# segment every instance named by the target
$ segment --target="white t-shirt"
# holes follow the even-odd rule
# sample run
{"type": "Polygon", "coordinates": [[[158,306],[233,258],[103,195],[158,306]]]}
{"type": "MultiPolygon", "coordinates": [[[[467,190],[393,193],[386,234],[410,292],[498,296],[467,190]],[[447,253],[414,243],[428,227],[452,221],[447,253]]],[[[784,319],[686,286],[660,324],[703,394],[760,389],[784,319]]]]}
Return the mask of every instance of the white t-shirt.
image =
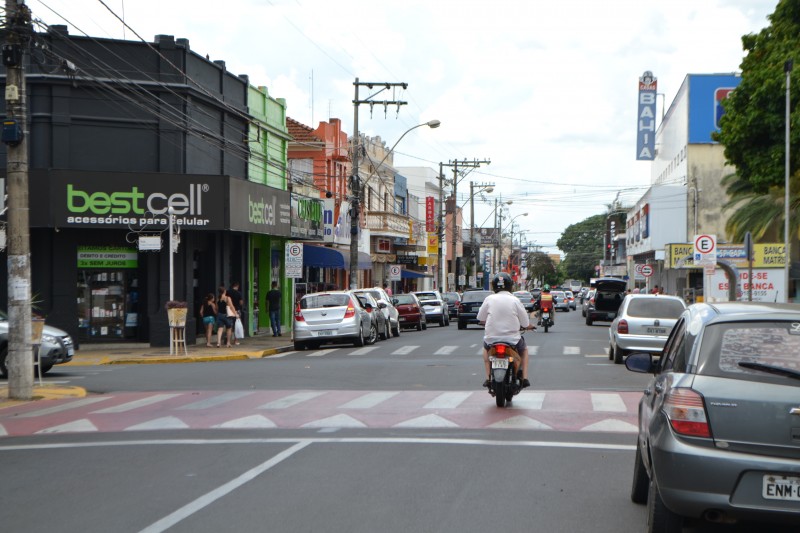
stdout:
{"type": "Polygon", "coordinates": [[[503,291],[487,296],[476,315],[479,322],[485,322],[485,328],[484,341],[489,344],[500,342],[515,344],[520,340],[520,328],[526,328],[530,323],[528,314],[520,300],[507,291],[503,291]]]}

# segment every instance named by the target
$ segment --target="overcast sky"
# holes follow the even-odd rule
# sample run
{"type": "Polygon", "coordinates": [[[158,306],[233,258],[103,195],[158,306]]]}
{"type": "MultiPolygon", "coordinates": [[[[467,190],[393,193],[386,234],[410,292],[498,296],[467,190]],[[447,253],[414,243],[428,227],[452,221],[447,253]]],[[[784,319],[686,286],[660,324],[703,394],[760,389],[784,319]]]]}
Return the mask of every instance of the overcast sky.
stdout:
{"type": "MultiPolygon", "coordinates": [[[[346,133],[353,133],[354,80],[409,83],[407,91],[376,95],[375,100],[407,100],[401,110],[359,107],[359,131],[383,138],[390,147],[410,127],[436,118],[442,122],[438,129],[419,128],[408,134],[396,147],[395,166],[438,166],[440,161],[490,159],[492,163],[473,172],[458,184],[459,203],[466,202],[470,181],[497,184],[493,195],[512,200],[511,217],[527,212],[530,216],[517,218],[529,240],[551,251],[564,228],[605,210],[617,195],[633,203],[650,183],[650,163],[635,161],[636,94],[639,75],[650,69],[658,79],[658,116],[664,100],[668,108],[687,73],[736,73],[743,57],[741,37],[765,28],[778,0],[490,0],[406,0],[402,2],[343,0],[102,0],[26,0],[36,18],[47,24],[68,24],[71,34],[152,41],[157,33],[188,39],[193,51],[224,62],[231,73],[248,75],[252,84],[266,86],[271,96],[286,99],[289,116],[312,127],[331,117],[342,119],[346,133]],[[111,12],[126,21],[127,29],[111,12]]],[[[477,200],[475,220],[478,225],[490,216],[492,207],[477,200]]],[[[362,89],[361,100],[371,94],[362,89]]]]}

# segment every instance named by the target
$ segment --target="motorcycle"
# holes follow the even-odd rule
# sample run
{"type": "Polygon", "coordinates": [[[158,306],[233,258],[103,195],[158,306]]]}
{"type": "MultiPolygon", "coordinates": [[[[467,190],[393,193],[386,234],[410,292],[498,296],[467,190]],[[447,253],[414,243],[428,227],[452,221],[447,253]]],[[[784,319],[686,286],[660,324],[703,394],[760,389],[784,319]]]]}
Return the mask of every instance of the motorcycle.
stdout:
{"type": "Polygon", "coordinates": [[[511,403],[513,396],[517,395],[522,389],[522,377],[520,368],[521,358],[514,346],[506,343],[496,343],[489,346],[489,359],[491,367],[491,371],[488,389],[491,396],[495,397],[497,407],[504,407],[506,402],[511,403]]]}
{"type": "Polygon", "coordinates": [[[550,327],[552,327],[554,324],[552,317],[552,310],[546,307],[542,309],[541,318],[542,325],[545,333],[547,333],[550,327]]]}

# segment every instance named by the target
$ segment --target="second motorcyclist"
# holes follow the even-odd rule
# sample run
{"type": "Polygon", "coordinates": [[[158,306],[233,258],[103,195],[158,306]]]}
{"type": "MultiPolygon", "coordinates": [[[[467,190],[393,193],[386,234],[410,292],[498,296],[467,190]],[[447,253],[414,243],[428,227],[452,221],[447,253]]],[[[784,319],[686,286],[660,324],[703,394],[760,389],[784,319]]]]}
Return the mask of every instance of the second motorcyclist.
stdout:
{"type": "MultiPolygon", "coordinates": [[[[528,314],[521,302],[511,292],[514,283],[509,274],[502,272],[495,275],[491,283],[492,288],[496,294],[489,295],[483,302],[477,315],[478,323],[485,325],[483,358],[487,377],[491,371],[489,357],[489,350],[492,344],[500,342],[509,344],[514,346],[521,359],[522,387],[531,386],[528,377],[528,349],[524,338],[520,333],[520,329],[536,329],[530,322],[528,314]]],[[[488,388],[490,380],[488,376],[483,386],[488,388]]]]}
{"type": "Polygon", "coordinates": [[[542,309],[549,309],[551,323],[555,326],[555,316],[554,299],[550,291],[550,286],[546,283],[542,289],[537,305],[536,313],[537,315],[537,325],[541,325],[542,321],[542,309]]]}

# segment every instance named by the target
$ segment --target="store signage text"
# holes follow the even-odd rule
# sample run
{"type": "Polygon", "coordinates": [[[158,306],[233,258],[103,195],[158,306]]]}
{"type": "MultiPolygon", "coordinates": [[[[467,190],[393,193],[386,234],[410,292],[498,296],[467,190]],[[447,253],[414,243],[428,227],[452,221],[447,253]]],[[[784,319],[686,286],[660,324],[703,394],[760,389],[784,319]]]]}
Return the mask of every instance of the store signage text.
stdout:
{"type": "Polygon", "coordinates": [[[108,247],[110,248],[98,247],[78,247],[77,262],[78,268],[138,268],[138,255],[135,249],[108,247]]]}
{"type": "Polygon", "coordinates": [[[273,197],[271,204],[266,201],[262,198],[254,202],[249,194],[248,196],[249,222],[256,224],[262,224],[270,226],[275,225],[275,216],[277,199],[273,197]]]}
{"type": "Polygon", "coordinates": [[[657,86],[657,80],[650,71],[646,71],[643,76],[639,78],[638,109],[637,118],[637,160],[654,160],[655,156],[656,108],[657,86]]]}

